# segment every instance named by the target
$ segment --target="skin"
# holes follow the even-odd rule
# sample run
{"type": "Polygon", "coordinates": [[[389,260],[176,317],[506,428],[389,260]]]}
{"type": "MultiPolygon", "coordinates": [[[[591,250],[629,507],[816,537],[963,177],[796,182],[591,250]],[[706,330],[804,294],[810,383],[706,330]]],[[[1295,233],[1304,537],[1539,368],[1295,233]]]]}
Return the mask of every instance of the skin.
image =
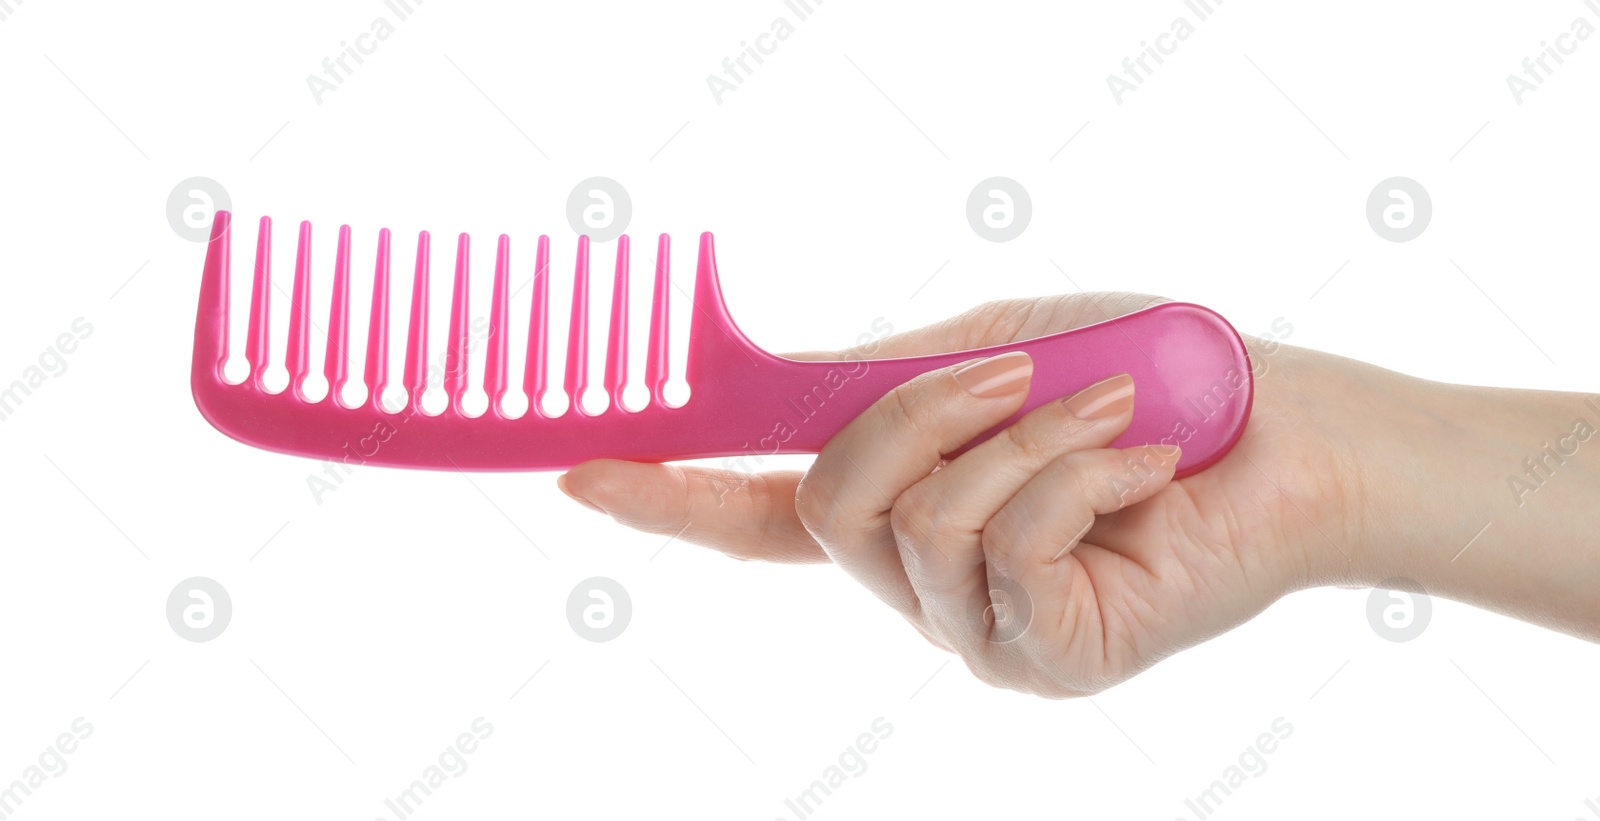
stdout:
{"type": "MultiPolygon", "coordinates": [[[[1221,461],[1196,475],[1172,481],[1177,454],[1151,447],[1108,449],[1131,419],[1132,409],[1097,420],[1078,419],[1059,402],[1037,408],[1004,432],[951,460],[941,458],[1018,410],[1027,386],[994,397],[973,396],[953,375],[961,365],[924,374],[891,392],[830,440],[809,470],[743,474],[708,468],[598,460],[579,465],[557,480],[563,491],[625,525],[706,546],[742,560],[834,563],[899,612],[931,643],[959,655],[976,677],[993,685],[1055,698],[1091,695],[1251,618],[1287,593],[1315,586],[1369,587],[1401,577],[1444,596],[1595,641],[1600,634],[1600,452],[1600,435],[1586,443],[1577,419],[1600,427],[1600,399],[1577,394],[1459,386],[1422,380],[1330,354],[1248,339],[1257,376],[1254,412],[1240,441],[1221,461]],[[1540,449],[1562,440],[1571,455],[1551,460],[1540,449]],[[1536,485],[1527,475],[1529,458],[1545,459],[1536,485]]],[[[879,341],[874,357],[899,357],[1004,344],[1099,322],[1164,300],[1135,294],[1079,294],[990,303],[955,318],[879,341]]],[[[796,354],[792,358],[841,359],[840,353],[796,354]]]]}

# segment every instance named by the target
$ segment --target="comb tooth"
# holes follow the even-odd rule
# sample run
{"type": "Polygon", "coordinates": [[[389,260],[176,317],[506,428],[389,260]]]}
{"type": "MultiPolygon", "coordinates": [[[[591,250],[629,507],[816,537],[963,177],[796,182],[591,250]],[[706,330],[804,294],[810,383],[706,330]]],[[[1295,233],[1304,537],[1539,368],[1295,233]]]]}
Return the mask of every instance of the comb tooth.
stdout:
{"type": "Polygon", "coordinates": [[[758,363],[751,353],[758,350],[737,327],[727,309],[719,283],[712,233],[704,232],[701,237],[689,338],[690,342],[686,378],[692,390],[704,372],[718,370],[723,361],[745,361],[754,366],[758,363]]]}
{"type": "Polygon", "coordinates": [[[308,325],[306,321],[309,311],[308,299],[311,247],[311,223],[302,220],[299,230],[296,258],[295,276],[291,299],[291,309],[286,354],[291,388],[297,397],[304,399],[301,389],[305,378],[309,375],[308,338],[308,325]]]}
{"type": "Polygon", "coordinates": [[[452,309],[447,339],[448,343],[445,360],[444,386],[451,406],[458,414],[462,412],[461,402],[467,388],[468,356],[468,298],[470,251],[470,239],[467,233],[460,233],[458,240],[455,274],[452,296],[452,309]]]}
{"type": "Polygon", "coordinates": [[[251,369],[250,379],[257,388],[264,388],[264,376],[269,356],[269,294],[271,247],[271,219],[263,216],[259,224],[252,292],[250,314],[246,345],[246,357],[251,369]]]}
{"type": "Polygon", "coordinates": [[[214,222],[207,249],[197,316],[194,356],[194,376],[205,374],[208,379],[213,378],[225,381],[222,374],[228,356],[229,320],[229,281],[231,265],[231,213],[219,210],[214,214],[214,222]]]}
{"type": "Polygon", "coordinates": [[[564,387],[569,399],[569,408],[583,414],[581,399],[588,386],[588,304],[589,238],[585,235],[579,236],[574,282],[564,387]]]}
{"type": "Polygon", "coordinates": [[[670,238],[664,233],[659,236],[648,345],[645,369],[645,379],[654,401],[659,405],[665,405],[664,388],[668,380],[668,328],[670,285],[670,238]]]}
{"type": "Polygon", "coordinates": [[[604,377],[604,386],[610,398],[612,408],[623,409],[622,398],[627,376],[627,318],[628,314],[630,245],[628,236],[624,234],[618,238],[617,254],[612,294],[606,365],[604,377]]]}
{"type": "Polygon", "coordinates": [[[496,262],[489,322],[489,344],[484,379],[485,389],[489,397],[491,410],[499,414],[500,404],[508,390],[507,369],[508,346],[506,336],[508,327],[509,237],[502,233],[498,239],[496,262]]]}
{"type": "Polygon", "coordinates": [[[338,237],[333,290],[329,308],[328,342],[323,372],[329,384],[329,394],[337,399],[348,380],[347,358],[348,344],[349,261],[351,232],[349,225],[342,225],[338,237]]]}
{"type": "Polygon", "coordinates": [[[426,387],[426,363],[428,309],[427,311],[430,246],[430,237],[427,231],[419,233],[416,264],[413,287],[403,385],[408,392],[410,408],[420,411],[423,393],[426,387]]]}
{"type": "Polygon", "coordinates": [[[548,236],[542,234],[537,243],[533,294],[530,311],[529,334],[524,375],[524,391],[528,399],[530,411],[543,415],[540,403],[548,387],[548,301],[549,277],[548,236]]]}
{"type": "Polygon", "coordinates": [[[387,386],[388,364],[388,343],[390,256],[391,232],[386,228],[380,230],[372,296],[364,380],[370,392],[369,400],[372,407],[381,408],[381,396],[387,386]]]}

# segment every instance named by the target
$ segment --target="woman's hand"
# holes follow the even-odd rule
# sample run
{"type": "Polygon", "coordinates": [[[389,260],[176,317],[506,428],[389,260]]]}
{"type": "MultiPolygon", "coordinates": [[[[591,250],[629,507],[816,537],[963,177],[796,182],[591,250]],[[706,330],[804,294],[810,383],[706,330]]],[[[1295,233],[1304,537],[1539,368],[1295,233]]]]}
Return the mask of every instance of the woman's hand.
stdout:
{"type": "MultiPolygon", "coordinates": [[[[935,644],[959,654],[978,677],[992,684],[1053,697],[1093,694],[1184,648],[1247,620],[1286,592],[1338,573],[1328,554],[1341,551],[1352,490],[1343,454],[1318,438],[1292,383],[1273,360],[1258,384],[1254,414],[1242,439],[1223,460],[1200,474],[1172,482],[1178,451],[1158,446],[1108,449],[1130,421],[1138,387],[1122,374],[1030,412],[1004,432],[945,463],[944,455],[1014,414],[1026,398],[1032,364],[1025,354],[1013,353],[927,373],[891,392],[831,439],[809,471],[737,474],[717,469],[598,460],[577,466],[559,480],[564,491],[632,527],[702,544],[743,559],[834,562],[901,614],[935,644]]],[[[1155,297],[1109,294],[995,302],[951,320],[881,341],[873,356],[905,356],[998,345],[1086,325],[1159,302],[1155,297]]],[[[1271,360],[1293,356],[1281,347],[1271,360]]],[[[1265,354],[1255,352],[1259,375],[1265,354]]]]}
{"type": "MultiPolygon", "coordinates": [[[[1139,388],[1113,376],[1073,397],[1039,407],[1006,430],[946,463],[942,458],[1020,408],[1032,365],[1019,353],[927,373],[896,389],[834,436],[808,471],[743,474],[706,468],[599,461],[580,464],[558,481],[565,491],[630,526],[710,546],[738,558],[791,562],[832,560],[906,617],[929,641],[956,653],[985,682],[1048,696],[1090,695],[1250,618],[1289,591],[1320,584],[1369,586],[1393,580],[1592,640],[1600,640],[1600,555],[1595,512],[1600,509],[1600,463],[1591,452],[1600,424],[1600,396],[1450,385],[1413,378],[1342,357],[1247,338],[1256,379],[1254,412],[1239,443],[1218,463],[1180,481],[1170,480],[1176,455],[1156,448],[1106,449],[1128,423],[1139,388]]],[[[1007,343],[1099,322],[1161,301],[1122,293],[996,302],[936,325],[887,338],[869,353],[882,358],[954,351],[1007,343]]]]}

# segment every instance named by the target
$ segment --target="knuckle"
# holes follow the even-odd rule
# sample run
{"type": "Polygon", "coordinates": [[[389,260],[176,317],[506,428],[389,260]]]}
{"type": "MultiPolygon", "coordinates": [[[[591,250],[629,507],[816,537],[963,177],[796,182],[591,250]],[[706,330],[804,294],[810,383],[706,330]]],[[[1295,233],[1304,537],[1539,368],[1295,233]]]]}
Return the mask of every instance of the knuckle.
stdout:
{"type": "Polygon", "coordinates": [[[1056,424],[1055,413],[1031,415],[1003,430],[1004,440],[1015,456],[1032,465],[1041,465],[1049,461],[1059,452],[1064,439],[1062,425],[1056,424]]]}
{"type": "Polygon", "coordinates": [[[922,398],[919,388],[920,379],[895,386],[878,405],[884,417],[883,422],[889,431],[902,431],[916,437],[922,437],[934,429],[934,420],[932,410],[922,398]]]}
{"type": "Polygon", "coordinates": [[[1091,508],[1097,509],[1118,508],[1157,474],[1152,466],[1121,452],[1102,454],[1080,453],[1069,455],[1063,467],[1075,495],[1091,508]]]}
{"type": "Polygon", "coordinates": [[[1018,689],[1017,685],[1012,676],[1006,674],[995,665],[992,660],[974,652],[965,650],[959,653],[963,662],[971,674],[981,682],[991,687],[999,689],[1018,689]]]}
{"type": "Polygon", "coordinates": [[[795,496],[795,506],[796,514],[802,524],[811,535],[820,541],[825,541],[832,531],[832,527],[837,518],[837,494],[813,473],[808,472],[797,485],[795,496]]]}
{"type": "Polygon", "coordinates": [[[965,328],[971,329],[967,341],[970,347],[977,347],[986,342],[1014,338],[1020,330],[1030,310],[1030,303],[1035,301],[1011,298],[991,300],[975,307],[955,319],[965,328]]]}
{"type": "Polygon", "coordinates": [[[889,519],[891,528],[903,542],[914,546],[919,545],[922,541],[936,538],[939,527],[938,514],[929,494],[914,486],[901,494],[892,505],[889,519]]]}
{"type": "Polygon", "coordinates": [[[767,476],[758,473],[747,475],[743,481],[748,494],[750,511],[755,520],[764,522],[771,520],[773,509],[775,505],[776,495],[767,476]]]}
{"type": "Polygon", "coordinates": [[[1056,482],[1064,486],[1077,498],[1083,498],[1095,489],[1095,477],[1100,474],[1096,469],[1099,465],[1099,460],[1090,452],[1073,452],[1061,455],[1052,461],[1049,467],[1056,482]]]}
{"type": "Polygon", "coordinates": [[[980,534],[980,544],[985,558],[1001,576],[1012,577],[1017,576],[1016,557],[1025,552],[1021,548],[1030,543],[1027,534],[1028,529],[1017,514],[1003,511],[991,519],[980,534]]]}

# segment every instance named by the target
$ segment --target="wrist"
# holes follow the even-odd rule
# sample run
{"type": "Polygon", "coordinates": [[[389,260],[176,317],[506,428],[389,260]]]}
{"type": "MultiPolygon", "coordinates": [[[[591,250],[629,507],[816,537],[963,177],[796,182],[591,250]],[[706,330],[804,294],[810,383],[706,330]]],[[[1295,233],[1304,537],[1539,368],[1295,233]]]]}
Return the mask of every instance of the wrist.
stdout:
{"type": "Polygon", "coordinates": [[[1321,572],[1335,582],[1371,586],[1393,579],[1410,580],[1432,595],[1454,599],[1592,638],[1600,631],[1600,606],[1593,601],[1594,568],[1585,562],[1585,547],[1595,542],[1588,514],[1600,499],[1600,397],[1578,394],[1465,386],[1432,382],[1353,362],[1357,367],[1328,382],[1336,390],[1349,390],[1326,429],[1332,440],[1351,454],[1341,485],[1349,490],[1349,514],[1353,520],[1348,559],[1322,553],[1321,572]]]}

